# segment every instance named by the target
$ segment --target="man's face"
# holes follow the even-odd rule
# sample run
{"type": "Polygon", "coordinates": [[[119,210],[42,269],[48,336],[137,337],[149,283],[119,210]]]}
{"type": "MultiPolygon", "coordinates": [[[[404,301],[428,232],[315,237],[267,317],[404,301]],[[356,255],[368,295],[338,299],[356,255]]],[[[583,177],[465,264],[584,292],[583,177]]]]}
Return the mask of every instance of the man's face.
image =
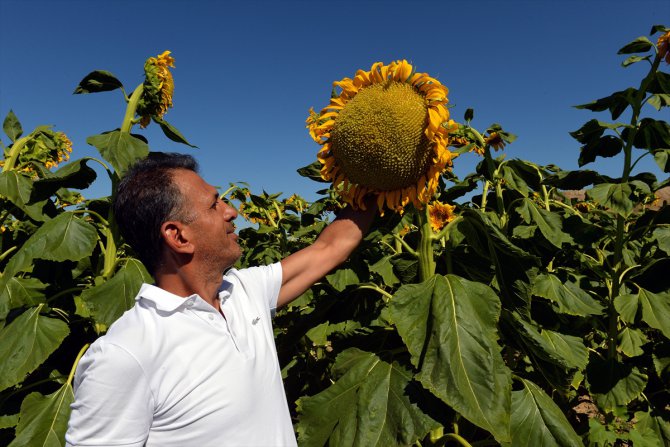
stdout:
{"type": "Polygon", "coordinates": [[[241,249],[237,242],[237,236],[234,232],[234,225],[232,221],[237,217],[237,212],[233,207],[220,200],[217,190],[202,179],[197,173],[184,169],[178,169],[173,173],[173,177],[183,196],[183,214],[189,217],[189,223],[185,224],[184,230],[188,238],[195,246],[194,261],[203,263],[203,267],[207,269],[215,269],[216,273],[221,273],[234,264],[241,255],[241,249]]]}

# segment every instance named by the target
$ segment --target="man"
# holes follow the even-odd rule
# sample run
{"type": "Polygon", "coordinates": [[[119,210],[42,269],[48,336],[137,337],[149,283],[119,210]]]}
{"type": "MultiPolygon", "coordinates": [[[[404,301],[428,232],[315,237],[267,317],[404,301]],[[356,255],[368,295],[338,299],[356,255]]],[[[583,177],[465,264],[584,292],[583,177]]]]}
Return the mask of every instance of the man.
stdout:
{"type": "Polygon", "coordinates": [[[78,365],[74,382],[75,398],[66,438],[67,445],[172,446],[263,446],[296,444],[274,344],[271,316],[274,309],[290,302],[348,257],[359,243],[374,217],[375,208],[357,212],[347,209],[323,231],[313,244],[273,265],[226,272],[242,254],[232,224],[238,212],[219,198],[217,190],[198,175],[196,161],[187,155],[154,153],[133,166],[120,183],[114,203],[114,211],[121,232],[154,277],[155,285],[144,284],[138,294],[136,304],[111,326],[107,334],[93,343],[78,365]]]}

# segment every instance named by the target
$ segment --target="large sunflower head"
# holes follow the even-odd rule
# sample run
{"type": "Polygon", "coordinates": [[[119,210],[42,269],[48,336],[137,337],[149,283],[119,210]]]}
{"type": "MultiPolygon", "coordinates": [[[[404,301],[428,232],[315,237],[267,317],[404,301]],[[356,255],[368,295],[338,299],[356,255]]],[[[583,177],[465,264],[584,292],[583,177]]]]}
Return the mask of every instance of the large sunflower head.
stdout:
{"type": "Polygon", "coordinates": [[[138,113],[141,117],[140,124],[142,128],[146,127],[150,122],[152,115],[160,118],[166,113],[168,108],[172,107],[172,98],[174,90],[174,84],[173,77],[169,69],[174,67],[174,58],[170,56],[170,51],[166,51],[156,57],[151,57],[146,61],[144,66],[145,74],[144,89],[142,97],[138,106],[138,113]]]}
{"type": "Polygon", "coordinates": [[[408,61],[402,60],[386,65],[380,62],[373,64],[369,71],[359,70],[353,79],[347,78],[333,84],[340,92],[334,94],[329,104],[318,114],[311,110],[306,124],[313,139],[322,146],[317,157],[322,164],[321,175],[323,179],[330,181],[344,200],[356,208],[365,208],[364,197],[369,193],[376,194],[379,209],[400,210],[411,201],[419,209],[431,199],[438,185],[440,174],[451,166],[453,155],[447,148],[449,132],[454,125],[446,108],[448,90],[437,80],[424,73],[415,73],[408,61]]]}

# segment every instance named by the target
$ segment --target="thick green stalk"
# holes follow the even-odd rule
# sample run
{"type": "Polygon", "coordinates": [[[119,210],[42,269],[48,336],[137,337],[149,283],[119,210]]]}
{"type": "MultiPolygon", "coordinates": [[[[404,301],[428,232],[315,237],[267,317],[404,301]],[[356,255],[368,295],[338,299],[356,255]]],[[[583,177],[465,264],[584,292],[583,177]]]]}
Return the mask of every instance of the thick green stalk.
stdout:
{"type": "Polygon", "coordinates": [[[131,96],[128,103],[125,114],[123,122],[120,128],[121,132],[129,133],[132,127],[136,112],[139,101],[142,96],[144,88],[143,84],[140,84],[134,91],[131,96]]]}
{"type": "Polygon", "coordinates": [[[21,151],[25,145],[29,140],[32,136],[32,133],[28,135],[15,141],[13,145],[8,157],[5,161],[2,172],[6,172],[14,169],[16,162],[21,151]]]}
{"type": "Polygon", "coordinates": [[[419,264],[419,278],[421,282],[425,281],[434,276],[436,267],[433,250],[433,232],[428,214],[428,208],[427,206],[422,210],[418,211],[419,226],[421,235],[417,252],[418,252],[419,264]]]}
{"type": "MultiPolygon", "coordinates": [[[[621,272],[626,268],[622,264],[625,227],[625,219],[622,215],[617,215],[614,252],[613,254],[614,260],[611,276],[612,283],[611,294],[608,307],[609,318],[608,331],[608,358],[612,359],[616,357],[616,347],[618,336],[618,313],[614,306],[614,299],[619,295],[621,287],[621,272]]],[[[647,76],[642,80],[634,98],[632,106],[632,113],[630,123],[630,131],[624,147],[624,163],[622,177],[620,183],[625,183],[629,181],[632,168],[632,155],[633,145],[638,129],[638,123],[643,102],[646,95],[646,89],[652,81],[662,59],[657,55],[647,76]]]]}

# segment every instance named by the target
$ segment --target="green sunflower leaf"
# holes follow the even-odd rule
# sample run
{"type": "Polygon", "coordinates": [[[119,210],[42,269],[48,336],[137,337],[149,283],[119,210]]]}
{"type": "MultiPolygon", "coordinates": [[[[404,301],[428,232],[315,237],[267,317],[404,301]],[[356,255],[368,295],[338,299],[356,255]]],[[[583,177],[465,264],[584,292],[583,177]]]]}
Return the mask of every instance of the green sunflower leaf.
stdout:
{"type": "Polygon", "coordinates": [[[670,106],[670,94],[659,93],[652,95],[648,98],[647,103],[652,106],[659,112],[661,108],[670,106]]]}
{"type": "Polygon", "coordinates": [[[172,125],[163,119],[156,116],[152,116],[152,120],[158,124],[161,128],[166,137],[173,141],[180,143],[185,144],[193,148],[197,148],[197,146],[190,144],[182,134],[172,125]]]}
{"type": "Polygon", "coordinates": [[[581,370],[585,368],[588,362],[588,351],[581,338],[564,334],[554,331],[544,329],[540,330],[533,324],[524,320],[516,313],[512,314],[514,324],[518,327],[518,333],[521,337],[521,341],[531,349],[535,355],[542,359],[566,369],[577,369],[581,370]]]}
{"type": "Polygon", "coordinates": [[[15,415],[6,415],[0,416],[0,429],[4,429],[11,428],[15,427],[18,423],[19,415],[17,414],[13,414],[15,415]]]}
{"type": "Polygon", "coordinates": [[[14,256],[10,259],[5,268],[2,278],[10,277],[29,268],[34,259],[41,259],[61,262],[68,260],[77,261],[91,254],[98,239],[97,231],[94,226],[71,212],[65,212],[54,218],[44,223],[24,244],[14,256]]]}
{"type": "Polygon", "coordinates": [[[33,181],[28,177],[18,172],[9,170],[11,171],[0,172],[0,195],[5,197],[17,207],[28,215],[32,219],[36,221],[41,222],[49,218],[43,213],[47,200],[31,203],[31,197],[33,186],[33,181]]]}
{"type": "MultiPolygon", "coordinates": [[[[666,121],[656,120],[649,118],[643,118],[640,122],[639,127],[634,138],[633,143],[636,148],[653,150],[660,149],[666,149],[670,148],[670,126],[666,121]]],[[[631,130],[627,128],[622,131],[622,137],[624,140],[628,138],[629,133],[631,130]]]]}
{"type": "Polygon", "coordinates": [[[102,70],[97,70],[86,75],[75,89],[73,93],[76,94],[84,94],[108,91],[111,91],[123,87],[122,83],[110,72],[102,70]]]}
{"type": "Polygon", "coordinates": [[[589,390],[596,400],[599,407],[605,410],[610,411],[618,407],[626,406],[631,401],[636,398],[643,392],[647,382],[647,375],[644,374],[636,367],[613,360],[602,359],[597,357],[592,357],[589,365],[586,370],[586,375],[589,385],[589,390]]]}
{"type": "Polygon", "coordinates": [[[29,278],[11,277],[6,283],[6,290],[10,303],[10,308],[15,308],[23,306],[30,307],[43,303],[45,297],[43,292],[47,285],[35,278],[29,278]]]}
{"type": "Polygon", "coordinates": [[[601,137],[590,141],[581,147],[578,162],[580,167],[595,161],[597,157],[609,158],[618,155],[623,149],[623,141],[618,137],[610,135],[605,135],[601,137]]]}
{"type": "Polygon", "coordinates": [[[387,256],[382,258],[374,264],[369,267],[370,272],[373,272],[379,275],[385,285],[392,286],[400,282],[399,280],[393,271],[393,265],[390,260],[391,256],[387,256]]]}
{"type": "Polygon", "coordinates": [[[21,406],[18,424],[16,428],[16,437],[8,447],[29,446],[60,447],[64,445],[64,439],[70,413],[70,405],[75,398],[70,383],[66,383],[55,392],[45,396],[37,392],[29,394],[24,400],[21,406]]]}
{"type": "Polygon", "coordinates": [[[653,151],[654,159],[656,163],[663,172],[670,172],[670,149],[661,149],[653,151]]]}
{"type": "Polygon", "coordinates": [[[655,240],[658,245],[659,249],[666,253],[666,254],[670,255],[670,227],[657,227],[653,232],[652,240],[655,240]]]}
{"type": "Polygon", "coordinates": [[[525,379],[521,379],[524,386],[522,390],[512,392],[511,436],[513,441],[502,445],[509,446],[541,446],[545,447],[554,446],[577,446],[582,445],[581,439],[574,430],[566,418],[562,411],[546,393],[534,383],[525,379]]]}
{"type": "Polygon", "coordinates": [[[416,377],[429,390],[470,421],[492,433],[499,442],[510,442],[509,427],[511,379],[509,370],[503,362],[498,343],[497,323],[501,306],[498,296],[487,286],[452,275],[445,276],[437,275],[422,283],[401,286],[390,302],[390,314],[411,355],[411,361],[419,371],[416,377]]]}
{"type": "Polygon", "coordinates": [[[578,109],[586,109],[597,112],[607,110],[609,110],[613,120],[617,119],[630,104],[634,103],[634,98],[637,92],[637,90],[633,88],[629,88],[623,91],[618,91],[607,97],[599,99],[590,103],[576,106],[574,107],[578,109]]]}
{"type": "Polygon", "coordinates": [[[643,332],[637,329],[626,327],[620,332],[618,338],[619,344],[619,348],[627,357],[635,357],[643,354],[642,346],[648,342],[648,339],[643,332]]]}
{"type": "Polygon", "coordinates": [[[666,338],[670,339],[670,292],[653,293],[644,289],[640,289],[638,296],[642,309],[642,320],[652,328],[660,330],[666,338]]]}
{"type": "Polygon", "coordinates": [[[629,183],[604,183],[595,186],[586,192],[588,197],[602,206],[611,210],[624,217],[628,217],[632,212],[634,208],[634,204],[631,198],[633,191],[629,183]]]}
{"type": "Polygon", "coordinates": [[[649,54],[648,56],[631,56],[622,62],[622,67],[627,67],[633,64],[644,60],[649,60],[650,58],[649,54]]]}
{"type": "Polygon", "coordinates": [[[553,213],[543,209],[539,208],[537,204],[528,198],[523,198],[516,210],[523,219],[526,224],[536,224],[542,234],[550,243],[560,249],[563,243],[568,243],[572,242],[572,238],[566,233],[562,231],[562,222],[560,217],[557,213],[553,213]]]}
{"type": "Polygon", "coordinates": [[[89,159],[80,159],[67,164],[45,178],[34,182],[30,200],[34,202],[47,199],[56,193],[59,189],[64,188],[84,189],[89,187],[93,183],[97,176],[96,171],[85,164],[89,159]]]}
{"type": "Polygon", "coordinates": [[[15,319],[0,331],[0,356],[3,360],[0,364],[0,391],[20,383],[25,379],[26,375],[33,371],[51,355],[69,333],[68,325],[63,321],[39,315],[45,305],[40,305],[26,311],[15,319]]]}
{"type": "Polygon", "coordinates": [[[18,119],[12,110],[10,110],[5,118],[3,122],[3,129],[5,133],[10,139],[14,143],[23,133],[22,127],[18,119]]]}
{"type": "MultiPolygon", "coordinates": [[[[670,445],[670,423],[659,416],[650,414],[652,413],[639,411],[635,413],[635,418],[637,421],[636,426],[637,430],[643,433],[650,431],[653,433],[653,438],[648,436],[649,440],[654,439],[658,442],[656,444],[650,443],[650,445],[656,445],[659,447],[670,445]]],[[[634,443],[636,447],[638,446],[638,443],[634,443]]]]}
{"type": "Polygon", "coordinates": [[[586,292],[573,282],[560,280],[558,277],[552,274],[540,274],[535,279],[533,283],[532,290],[533,295],[543,297],[557,304],[559,312],[571,315],[581,316],[598,315],[602,313],[603,307],[586,292]]]}
{"type": "Polygon", "coordinates": [[[565,190],[579,190],[592,184],[601,183],[612,180],[595,171],[591,170],[579,170],[575,171],[561,171],[553,175],[546,178],[543,182],[543,184],[556,187],[565,190]]]}
{"type": "Polygon", "coordinates": [[[138,137],[126,132],[122,132],[118,129],[113,131],[105,132],[101,134],[88,137],[86,141],[89,145],[96,147],[104,159],[110,163],[118,175],[122,176],[125,172],[134,162],[147,156],[149,152],[149,147],[147,143],[138,137]]]}
{"type": "Polygon", "coordinates": [[[651,49],[653,45],[651,41],[645,36],[641,36],[636,39],[632,41],[620,49],[617,54],[628,54],[645,52],[651,49]]]}
{"type": "Polygon", "coordinates": [[[134,305],[136,296],[143,282],[152,282],[151,277],[142,263],[135,259],[129,259],[117,273],[110,279],[94,287],[89,288],[83,291],[81,297],[85,305],[97,323],[108,327],[126,311],[134,305]]]}
{"type": "Polygon", "coordinates": [[[626,294],[618,296],[614,299],[614,306],[622,320],[630,324],[635,324],[639,309],[639,302],[638,295],[630,294],[626,294]]]}
{"type": "Polygon", "coordinates": [[[437,428],[439,424],[422,412],[410,398],[415,393],[424,392],[412,380],[412,374],[399,364],[385,362],[372,353],[349,347],[336,358],[335,371],[344,373],[333,385],[315,396],[301,398],[298,402],[298,409],[300,416],[297,429],[301,446],[321,446],[325,445],[352,446],[372,446],[387,447],[409,445],[421,438],[432,429],[437,428]]]}

